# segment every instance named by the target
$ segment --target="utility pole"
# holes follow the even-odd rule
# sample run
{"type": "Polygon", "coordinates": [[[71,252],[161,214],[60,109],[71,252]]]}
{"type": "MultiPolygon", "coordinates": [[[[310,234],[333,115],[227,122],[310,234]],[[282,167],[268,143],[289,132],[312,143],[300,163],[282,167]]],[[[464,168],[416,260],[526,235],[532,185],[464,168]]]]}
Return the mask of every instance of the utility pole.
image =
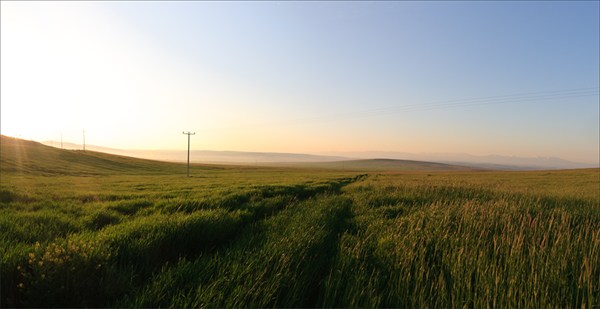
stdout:
{"type": "Polygon", "coordinates": [[[85,130],[83,130],[83,152],[85,152],[85,130]]]}
{"type": "Polygon", "coordinates": [[[61,149],[65,149],[63,147],[63,133],[61,133],[61,149]]]}
{"type": "Polygon", "coordinates": [[[190,148],[190,135],[195,135],[195,132],[184,132],[182,133],[188,135],[188,144],[187,161],[187,177],[189,177],[189,166],[190,148]]]}

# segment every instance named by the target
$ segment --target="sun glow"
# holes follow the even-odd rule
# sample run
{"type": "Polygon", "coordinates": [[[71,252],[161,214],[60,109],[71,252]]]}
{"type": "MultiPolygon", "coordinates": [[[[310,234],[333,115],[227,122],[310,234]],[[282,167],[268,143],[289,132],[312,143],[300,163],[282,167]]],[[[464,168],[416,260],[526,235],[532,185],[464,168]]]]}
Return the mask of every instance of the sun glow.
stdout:
{"type": "Polygon", "coordinates": [[[186,145],[180,131],[199,132],[192,142],[197,149],[315,153],[333,151],[461,152],[480,155],[553,156],[584,162],[598,162],[598,109],[597,96],[559,98],[550,94],[562,89],[589,88],[598,85],[598,23],[593,4],[491,3],[487,4],[389,3],[337,2],[326,3],[144,2],[121,2],[1,1],[1,134],[39,141],[58,140],[81,143],[83,129],[90,144],[123,149],[180,149],[186,145]],[[443,109],[426,108],[430,103],[484,97],[507,98],[516,93],[541,92],[547,94],[540,100],[489,104],[443,109]],[[522,6],[528,10],[495,10],[522,6]],[[561,33],[551,30],[560,25],[561,33]]]}
{"type": "MultiPolygon", "coordinates": [[[[119,132],[128,131],[135,135],[140,123],[173,123],[162,105],[178,97],[186,96],[185,84],[180,73],[177,79],[159,49],[151,47],[130,28],[111,18],[101,10],[92,11],[85,6],[72,3],[28,3],[12,7],[11,3],[2,2],[2,133],[29,139],[42,140],[50,137],[56,140],[62,132],[66,140],[79,141],[83,129],[88,130],[94,137],[97,144],[127,147],[128,142],[119,139],[119,132]]],[[[180,129],[175,123],[173,129],[180,129]]]]}

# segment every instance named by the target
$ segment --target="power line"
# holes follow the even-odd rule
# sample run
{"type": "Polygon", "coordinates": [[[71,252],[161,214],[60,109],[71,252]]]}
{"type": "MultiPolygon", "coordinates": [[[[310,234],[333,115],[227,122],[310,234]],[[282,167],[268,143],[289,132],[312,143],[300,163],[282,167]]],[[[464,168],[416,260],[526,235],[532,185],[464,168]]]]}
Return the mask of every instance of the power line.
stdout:
{"type": "Polygon", "coordinates": [[[188,144],[187,161],[187,177],[189,177],[189,168],[190,160],[189,162],[190,154],[190,137],[191,135],[195,135],[195,132],[185,132],[185,131],[182,133],[188,136],[188,144]]]}
{"type": "Polygon", "coordinates": [[[581,88],[559,91],[541,92],[535,92],[507,95],[502,95],[476,98],[453,100],[435,102],[420,104],[415,104],[375,108],[326,116],[316,117],[303,120],[322,121],[326,121],[330,118],[341,117],[349,118],[378,115],[422,111],[463,107],[490,105],[513,103],[519,103],[551,100],[593,96],[599,96],[598,88],[581,88]]]}
{"type": "MultiPolygon", "coordinates": [[[[327,115],[287,120],[270,124],[252,125],[251,128],[262,127],[266,127],[276,125],[288,125],[321,122],[325,122],[335,120],[401,113],[424,111],[433,110],[477,106],[507,104],[532,102],[595,96],[599,96],[599,87],[592,88],[579,88],[551,91],[542,91],[511,94],[482,97],[448,100],[435,102],[416,104],[400,105],[367,109],[355,111],[343,112],[327,115]]],[[[251,126],[234,126],[226,128],[235,128],[239,129],[251,126]]]]}

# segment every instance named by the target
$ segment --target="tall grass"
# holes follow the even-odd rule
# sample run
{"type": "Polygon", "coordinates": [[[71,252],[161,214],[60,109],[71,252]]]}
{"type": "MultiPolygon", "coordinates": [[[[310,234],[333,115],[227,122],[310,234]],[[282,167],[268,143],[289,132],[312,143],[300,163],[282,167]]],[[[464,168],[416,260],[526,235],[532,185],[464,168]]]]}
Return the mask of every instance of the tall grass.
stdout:
{"type": "MultiPolygon", "coordinates": [[[[181,258],[192,259],[226,245],[238,236],[243,227],[274,215],[289,205],[322,193],[335,192],[354,178],[327,178],[315,182],[272,186],[240,183],[241,186],[208,186],[202,182],[196,187],[188,187],[190,183],[172,184],[141,194],[132,190],[131,177],[115,179],[121,183],[116,189],[101,192],[64,187],[48,193],[48,188],[34,188],[30,191],[17,186],[3,186],[4,197],[0,204],[0,235],[2,259],[0,274],[1,302],[3,306],[45,307],[50,306],[108,306],[146,281],[158,269],[181,258]],[[122,183],[128,183],[130,192],[122,189],[122,183]],[[185,191],[185,195],[171,193],[185,191]]],[[[110,179],[89,185],[113,188],[110,179]]],[[[133,182],[135,188],[150,187],[133,182]]],[[[35,179],[43,183],[46,179],[35,179]]],[[[222,184],[227,178],[219,180],[222,184]]]]}
{"type": "Polygon", "coordinates": [[[340,253],[327,279],[324,306],[329,307],[597,307],[600,302],[600,214],[597,200],[559,197],[552,198],[457,186],[453,188],[421,185],[413,187],[400,184],[371,182],[367,185],[358,185],[348,189],[348,195],[352,196],[356,212],[357,232],[343,234],[340,244],[340,253]]]}
{"type": "Polygon", "coordinates": [[[166,268],[154,278],[149,286],[144,289],[132,300],[121,305],[141,307],[170,306],[181,307],[314,307],[320,303],[323,279],[337,250],[338,236],[346,227],[350,212],[350,202],[347,198],[337,197],[322,197],[293,205],[276,216],[249,226],[244,232],[243,237],[229,247],[212,255],[203,256],[192,262],[184,259],[172,267],[166,268]],[[176,294],[171,289],[172,285],[180,288],[176,294]]]}
{"type": "MultiPolygon", "coordinates": [[[[202,176],[187,178],[168,175],[169,165],[154,168],[162,172],[123,175],[109,171],[113,167],[132,172],[133,161],[122,160],[117,164],[106,162],[98,177],[88,163],[84,174],[41,176],[22,171],[3,170],[0,186],[0,306],[17,307],[443,307],[595,307],[600,306],[600,170],[534,172],[373,174],[367,177],[351,173],[274,169],[204,169],[202,176]]],[[[103,161],[105,157],[89,157],[90,162],[103,161]]],[[[64,163],[54,162],[49,171],[64,163]]]]}

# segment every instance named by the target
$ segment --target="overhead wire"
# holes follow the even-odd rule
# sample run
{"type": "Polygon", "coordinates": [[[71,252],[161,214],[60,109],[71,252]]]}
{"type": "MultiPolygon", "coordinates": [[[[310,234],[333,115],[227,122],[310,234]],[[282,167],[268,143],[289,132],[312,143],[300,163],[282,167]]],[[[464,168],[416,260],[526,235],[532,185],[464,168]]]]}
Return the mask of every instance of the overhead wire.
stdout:
{"type": "Polygon", "coordinates": [[[514,103],[520,103],[537,101],[563,99],[592,96],[598,96],[599,92],[598,88],[580,88],[558,91],[534,92],[506,95],[491,96],[475,98],[451,100],[427,103],[391,106],[367,109],[356,111],[340,113],[332,115],[313,117],[311,119],[315,120],[327,117],[344,115],[347,116],[370,116],[382,114],[387,114],[422,111],[460,107],[488,105],[514,103]]]}
{"type": "Polygon", "coordinates": [[[470,98],[449,100],[426,103],[379,107],[354,111],[350,111],[304,118],[290,119],[269,124],[234,126],[239,129],[245,128],[270,127],[280,125],[295,125],[309,123],[322,122],[365,117],[403,113],[435,110],[444,109],[490,105],[522,103],[526,103],[538,101],[551,101],[561,99],[568,99],[595,96],[600,94],[600,87],[593,87],[589,88],[579,88],[550,91],[541,91],[510,94],[470,98]]]}

